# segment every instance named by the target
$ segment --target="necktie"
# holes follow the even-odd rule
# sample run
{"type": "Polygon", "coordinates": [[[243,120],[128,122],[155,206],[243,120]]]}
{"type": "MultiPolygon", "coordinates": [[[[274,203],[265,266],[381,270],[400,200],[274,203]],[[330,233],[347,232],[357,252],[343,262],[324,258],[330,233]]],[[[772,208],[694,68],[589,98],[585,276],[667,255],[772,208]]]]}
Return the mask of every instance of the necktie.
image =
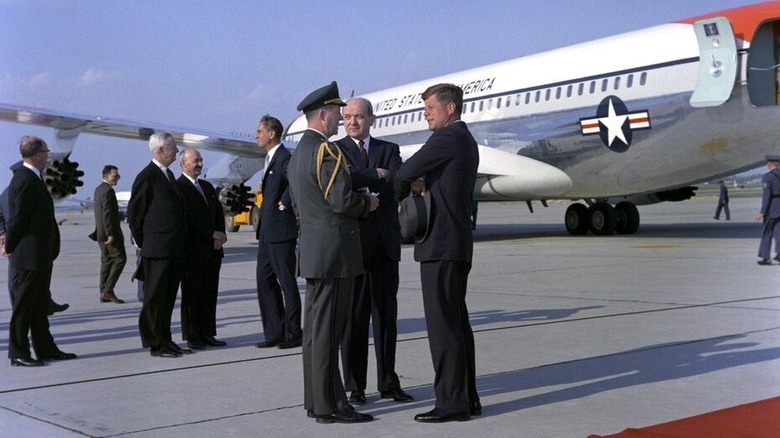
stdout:
{"type": "Polygon", "coordinates": [[[207,199],[203,190],[198,180],[195,180],[194,185],[204,200],[208,200],[207,199]]]}
{"type": "Polygon", "coordinates": [[[175,184],[175,178],[173,172],[169,170],[171,169],[166,169],[166,173],[170,182],[174,184],[175,184]]]}
{"type": "Polygon", "coordinates": [[[367,152],[364,147],[364,141],[360,140],[358,143],[359,155],[364,167],[368,167],[368,157],[367,152]]]}

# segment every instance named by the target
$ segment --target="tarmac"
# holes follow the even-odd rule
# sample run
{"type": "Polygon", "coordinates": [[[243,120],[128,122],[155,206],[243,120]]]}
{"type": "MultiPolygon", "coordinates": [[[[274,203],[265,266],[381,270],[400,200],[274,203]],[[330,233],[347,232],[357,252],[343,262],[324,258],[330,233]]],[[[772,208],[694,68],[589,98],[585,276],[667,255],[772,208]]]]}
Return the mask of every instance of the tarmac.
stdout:
{"type": "MultiPolygon", "coordinates": [[[[397,366],[403,388],[416,398],[406,405],[378,399],[372,348],[368,376],[368,404],[357,409],[375,415],[374,422],[353,425],[319,424],[307,417],[302,405],[302,363],[300,350],[258,349],[253,345],[263,339],[255,286],[256,241],[249,226],[230,234],[222,270],[218,310],[218,337],[229,345],[171,359],[152,357],[140,344],[135,283],[130,282],[134,258],[126,227],[129,261],[116,292],[127,304],[98,303],[99,250],[86,236],[93,230],[92,211],[60,213],[63,251],[55,265],[52,289],[56,302],[71,304],[69,309],[50,318],[52,332],[61,350],[78,354],[78,360],[48,363],[42,368],[11,367],[7,359],[0,364],[0,437],[349,437],[353,436],[500,437],[584,437],[665,422],[780,395],[780,265],[758,266],[755,261],[761,226],[754,218],[760,199],[731,197],[732,221],[713,221],[715,197],[639,207],[643,223],[633,236],[568,236],[562,222],[566,203],[536,204],[533,216],[523,203],[481,203],[467,298],[477,349],[477,382],[484,413],[466,422],[419,424],[412,417],[434,407],[433,373],[423,315],[418,266],[409,245],[403,245],[400,271],[397,366]]],[[[7,350],[10,307],[7,294],[0,292],[0,349],[7,350]]],[[[0,288],[7,288],[7,260],[0,261],[0,288]]],[[[181,344],[178,303],[174,315],[174,339],[181,344]]]]}

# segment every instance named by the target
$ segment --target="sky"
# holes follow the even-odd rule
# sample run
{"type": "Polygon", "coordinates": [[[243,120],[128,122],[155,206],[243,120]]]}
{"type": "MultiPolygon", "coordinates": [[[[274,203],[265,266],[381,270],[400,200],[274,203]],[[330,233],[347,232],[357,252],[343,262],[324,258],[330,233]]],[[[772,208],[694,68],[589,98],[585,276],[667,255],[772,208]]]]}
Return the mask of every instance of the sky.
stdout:
{"type": "MultiPolygon", "coordinates": [[[[549,0],[542,2],[507,0],[343,1],[339,0],[285,1],[228,0],[218,1],[189,0],[0,0],[0,102],[4,103],[228,133],[253,134],[260,116],[271,113],[288,126],[299,114],[294,107],[311,91],[336,80],[343,98],[474,67],[729,8],[759,2],[755,0],[672,0],[636,1],[598,0],[549,0]]],[[[82,134],[70,159],[79,162],[85,184],[75,197],[86,200],[100,181],[103,164],[118,165],[123,176],[116,190],[130,190],[134,176],[151,160],[147,143],[82,134]]],[[[36,135],[51,143],[54,139],[54,130],[0,121],[0,188],[7,185],[12,174],[3,170],[19,159],[18,144],[22,135],[36,135]]],[[[220,156],[216,153],[205,153],[205,166],[220,156]]]]}

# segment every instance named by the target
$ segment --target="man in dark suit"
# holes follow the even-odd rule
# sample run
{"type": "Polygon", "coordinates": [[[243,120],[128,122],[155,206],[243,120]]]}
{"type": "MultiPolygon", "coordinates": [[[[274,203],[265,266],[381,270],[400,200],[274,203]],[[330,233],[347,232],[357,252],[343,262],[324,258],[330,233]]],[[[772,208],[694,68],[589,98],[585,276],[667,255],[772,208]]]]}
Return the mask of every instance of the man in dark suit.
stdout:
{"type": "Polygon", "coordinates": [[[95,189],[93,199],[94,203],[95,231],[89,236],[98,243],[101,254],[100,282],[99,286],[101,303],[112,302],[121,304],[125,302],[115,295],[114,289],[117,282],[127,261],[124,237],[121,229],[118,205],[114,189],[120,177],[117,167],[113,165],[105,165],[102,172],[103,180],[95,189]]]}
{"type": "Polygon", "coordinates": [[[259,348],[267,348],[277,346],[282,350],[301,346],[302,340],[301,317],[301,301],[295,273],[295,250],[297,234],[297,224],[291,203],[286,169],[292,154],[280,142],[284,129],[280,121],[274,117],[265,114],[259,121],[255,136],[259,146],[267,152],[261,188],[263,199],[260,209],[260,222],[257,230],[258,250],[256,274],[258,301],[261,314],[265,340],[255,345],[259,348]]]}
{"type": "Polygon", "coordinates": [[[769,171],[762,176],[762,184],[763,188],[761,209],[756,216],[756,220],[763,220],[763,231],[759,246],[758,257],[760,257],[758,265],[771,265],[771,251],[772,241],[775,241],[776,260],[780,261],[780,228],[776,227],[780,219],[780,155],[767,155],[766,158],[767,167],[769,171]]]}
{"type": "Polygon", "coordinates": [[[400,259],[400,227],[398,217],[398,204],[394,198],[392,179],[401,163],[398,145],[370,136],[370,128],[375,120],[371,103],[365,98],[352,98],[341,111],[347,135],[336,143],[344,150],[349,163],[354,188],[365,189],[378,195],[380,203],[378,209],[365,220],[359,221],[364,272],[356,278],[351,306],[341,343],[341,353],[344,370],[345,389],[351,392],[349,400],[352,405],[366,403],[365,389],[368,363],[369,321],[373,323],[373,336],[377,367],[377,384],[381,398],[402,402],[413,402],[413,397],[402,390],[395,366],[397,331],[397,294],[399,281],[398,266],[400,259]]]}
{"type": "Polygon", "coordinates": [[[289,186],[294,210],[299,220],[300,231],[298,245],[298,272],[306,281],[303,345],[304,403],[307,414],[321,423],[353,423],[371,421],[372,415],[357,412],[348,402],[339,370],[338,350],[355,277],[362,272],[362,261],[358,218],[365,218],[379,205],[376,198],[353,190],[350,173],[341,149],[327,139],[336,133],[341,115],[339,109],[345,103],[339,98],[336,81],[332,83],[311,93],[299,103],[297,109],[304,112],[308,125],[288,165],[289,186]]]}
{"type": "Polygon", "coordinates": [[[174,137],[168,133],[154,133],[148,142],[152,153],[152,162],[137,175],[131,190],[131,198],[128,204],[128,222],[135,244],[140,248],[142,260],[135,277],[144,280],[144,301],[139,317],[139,329],[143,348],[150,348],[150,355],[157,357],[177,357],[192,351],[175,345],[171,337],[171,318],[183,270],[186,229],[186,208],[185,201],[168,166],[175,161],[177,149],[174,137]]]}
{"type": "Polygon", "coordinates": [[[477,144],[464,122],[460,120],[464,91],[452,84],[438,84],[428,88],[422,95],[424,102],[424,115],[432,134],[420,150],[407,160],[398,170],[395,180],[396,198],[403,199],[412,191],[423,192],[428,190],[431,204],[427,236],[415,243],[414,257],[420,264],[422,294],[432,360],[436,372],[434,386],[436,397],[436,404],[434,410],[414,416],[417,422],[467,421],[471,415],[482,414],[475,382],[475,355],[474,340],[465,299],[467,290],[467,282],[472,260],[473,242],[470,215],[479,159],[477,144]]]}
{"type": "Polygon", "coordinates": [[[221,264],[224,254],[223,245],[226,241],[224,211],[213,186],[207,181],[198,178],[202,172],[203,161],[200,153],[196,149],[186,148],[181,152],[180,161],[182,175],[178,178],[177,183],[186,203],[186,236],[184,273],[181,283],[181,314],[182,336],[190,348],[202,350],[209,346],[215,347],[227,345],[224,341],[216,339],[216,310],[221,264]]]}
{"type": "MultiPolygon", "coordinates": [[[[0,195],[0,251],[4,257],[8,257],[4,250],[6,235],[7,233],[6,218],[9,212],[8,197],[8,187],[6,187],[0,195]]],[[[18,273],[9,257],[8,274],[8,285],[10,300],[13,308],[15,302],[16,288],[18,281],[18,273]]],[[[69,308],[69,303],[60,304],[56,303],[52,297],[51,291],[47,291],[48,301],[48,306],[47,315],[52,315],[56,312],[61,312],[69,308]]],[[[19,161],[10,166],[10,170],[14,173],[23,166],[23,161],[19,161]]]]}
{"type": "Polygon", "coordinates": [[[14,173],[8,188],[8,204],[7,231],[4,250],[11,258],[17,277],[13,308],[9,328],[9,356],[12,366],[42,366],[46,360],[67,360],[76,358],[75,354],[62,352],[56,345],[50,332],[47,313],[53,262],[59,254],[60,240],[58,225],[55,218],[53,202],[40,173],[46,167],[49,151],[45,142],[38,137],[24,136],[19,147],[24,165],[14,173]],[[28,334],[32,336],[32,346],[37,359],[32,359],[28,334]]]}

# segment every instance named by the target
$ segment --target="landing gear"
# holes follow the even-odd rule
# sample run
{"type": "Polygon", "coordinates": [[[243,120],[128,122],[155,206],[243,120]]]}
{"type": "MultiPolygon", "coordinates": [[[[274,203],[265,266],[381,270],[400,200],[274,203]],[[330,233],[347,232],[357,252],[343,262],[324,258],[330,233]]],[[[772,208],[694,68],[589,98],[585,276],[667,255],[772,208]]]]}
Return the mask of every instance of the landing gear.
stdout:
{"type": "Polygon", "coordinates": [[[639,214],[636,206],[632,203],[625,201],[619,203],[614,207],[609,203],[603,201],[593,203],[588,207],[580,203],[571,204],[567,209],[565,215],[565,225],[568,232],[573,235],[584,235],[590,230],[593,234],[600,235],[625,234],[632,234],[636,232],[639,226],[639,214]]]}
{"type": "Polygon", "coordinates": [[[630,202],[625,201],[618,203],[615,207],[615,211],[617,215],[617,225],[616,230],[618,234],[634,234],[638,229],[640,222],[640,216],[638,210],[634,204],[630,202]]]}

